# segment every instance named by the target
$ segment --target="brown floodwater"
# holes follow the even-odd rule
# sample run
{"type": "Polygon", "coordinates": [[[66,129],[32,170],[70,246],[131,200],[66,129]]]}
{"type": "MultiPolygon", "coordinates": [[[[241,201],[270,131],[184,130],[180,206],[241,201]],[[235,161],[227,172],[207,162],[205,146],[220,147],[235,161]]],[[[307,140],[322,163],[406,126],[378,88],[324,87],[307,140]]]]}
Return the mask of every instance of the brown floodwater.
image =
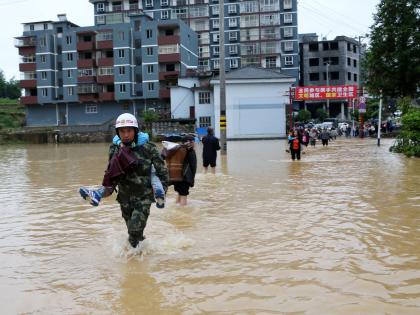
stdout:
{"type": "MultiPolygon", "coordinates": [[[[94,186],[100,183],[106,165],[108,144],[2,146],[0,152],[0,302],[1,314],[284,314],[420,314],[420,159],[412,159],[388,152],[392,140],[382,140],[382,146],[378,148],[374,139],[339,139],[327,147],[307,148],[300,162],[292,162],[285,150],[285,140],[228,142],[228,156],[218,159],[217,175],[204,174],[199,166],[195,187],[191,190],[188,207],[176,206],[174,190],[170,188],[165,209],[152,206],[141,254],[128,246],[126,231],[115,196],[108,198],[98,207],[89,206],[77,194],[81,185],[94,186]]],[[[197,146],[198,160],[201,161],[201,147],[197,146]]]]}

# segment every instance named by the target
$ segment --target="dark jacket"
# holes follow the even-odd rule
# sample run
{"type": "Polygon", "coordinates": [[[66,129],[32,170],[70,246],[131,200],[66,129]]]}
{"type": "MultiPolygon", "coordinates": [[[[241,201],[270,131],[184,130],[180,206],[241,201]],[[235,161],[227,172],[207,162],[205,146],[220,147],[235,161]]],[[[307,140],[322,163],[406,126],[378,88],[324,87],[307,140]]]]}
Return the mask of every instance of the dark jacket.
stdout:
{"type": "Polygon", "coordinates": [[[220,148],[219,139],[214,136],[208,135],[202,138],[203,148],[203,159],[206,160],[211,161],[215,161],[217,158],[217,151],[221,149],[220,148]]]}
{"type": "Polygon", "coordinates": [[[197,170],[197,159],[195,151],[192,147],[191,147],[187,149],[187,154],[185,158],[184,163],[183,171],[184,181],[186,182],[192,187],[194,186],[196,170],[197,170]]]}

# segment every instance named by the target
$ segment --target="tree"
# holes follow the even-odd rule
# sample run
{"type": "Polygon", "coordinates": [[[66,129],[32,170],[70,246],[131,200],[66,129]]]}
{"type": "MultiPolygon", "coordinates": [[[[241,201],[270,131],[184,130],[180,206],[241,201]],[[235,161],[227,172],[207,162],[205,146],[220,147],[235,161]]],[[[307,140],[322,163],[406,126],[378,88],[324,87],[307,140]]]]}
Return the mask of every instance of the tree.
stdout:
{"type": "Polygon", "coordinates": [[[316,117],[322,122],[328,117],[328,113],[323,109],[322,108],[318,108],[316,111],[316,117]]]}
{"type": "Polygon", "coordinates": [[[0,98],[5,98],[16,99],[20,97],[21,95],[19,84],[19,81],[18,81],[13,78],[10,79],[10,81],[7,81],[2,70],[0,70],[0,98]]]}
{"type": "Polygon", "coordinates": [[[296,116],[297,121],[304,122],[306,122],[310,120],[311,118],[311,112],[307,110],[301,110],[297,113],[299,114],[296,116]]]}
{"type": "Polygon", "coordinates": [[[377,12],[374,16],[374,23],[371,27],[370,40],[370,46],[367,51],[362,65],[366,68],[366,83],[370,93],[379,95],[381,90],[384,96],[393,97],[398,97],[405,96],[416,97],[420,90],[419,86],[420,78],[420,0],[381,0],[377,8],[377,12]]]}

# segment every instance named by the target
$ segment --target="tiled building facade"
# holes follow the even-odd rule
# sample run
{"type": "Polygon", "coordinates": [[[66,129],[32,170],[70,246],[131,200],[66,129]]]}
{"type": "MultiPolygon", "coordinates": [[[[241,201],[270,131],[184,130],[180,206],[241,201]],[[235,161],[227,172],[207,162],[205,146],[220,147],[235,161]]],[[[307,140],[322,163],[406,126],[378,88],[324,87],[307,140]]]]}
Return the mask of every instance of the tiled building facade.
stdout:
{"type": "Polygon", "coordinates": [[[27,124],[31,126],[98,124],[114,119],[119,113],[127,111],[134,113],[152,107],[169,115],[169,86],[177,84],[178,77],[187,75],[188,70],[198,66],[197,45],[197,36],[186,24],[179,20],[155,20],[139,11],[130,13],[124,21],[103,25],[80,27],[68,21],[64,15],[60,15],[57,22],[48,21],[25,23],[23,35],[16,38],[16,46],[21,57],[20,70],[22,74],[21,86],[24,92],[21,101],[27,109],[27,124]]]}
{"type": "MultiPolygon", "coordinates": [[[[281,69],[283,73],[298,78],[299,67],[297,21],[297,0],[269,0],[247,1],[225,0],[224,5],[225,49],[225,69],[229,70],[247,66],[251,66],[281,69]]],[[[94,5],[95,22],[97,25],[119,23],[127,19],[130,13],[143,10],[157,20],[176,19],[182,19],[193,31],[197,32],[199,40],[199,68],[203,70],[212,70],[216,72],[219,67],[219,29],[220,23],[219,14],[220,6],[218,0],[122,0],[118,1],[110,0],[90,0],[94,5]]]]}

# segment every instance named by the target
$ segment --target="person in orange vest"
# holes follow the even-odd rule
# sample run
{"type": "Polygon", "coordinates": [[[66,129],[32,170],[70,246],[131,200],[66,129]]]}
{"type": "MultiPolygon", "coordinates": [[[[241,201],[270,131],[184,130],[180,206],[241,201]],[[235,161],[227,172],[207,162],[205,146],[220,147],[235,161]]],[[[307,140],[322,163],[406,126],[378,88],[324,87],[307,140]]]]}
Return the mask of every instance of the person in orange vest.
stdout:
{"type": "Polygon", "coordinates": [[[291,133],[293,134],[288,137],[289,143],[289,152],[290,150],[292,160],[296,160],[294,159],[300,160],[301,155],[301,151],[302,147],[301,148],[302,141],[295,130],[291,133]]]}

